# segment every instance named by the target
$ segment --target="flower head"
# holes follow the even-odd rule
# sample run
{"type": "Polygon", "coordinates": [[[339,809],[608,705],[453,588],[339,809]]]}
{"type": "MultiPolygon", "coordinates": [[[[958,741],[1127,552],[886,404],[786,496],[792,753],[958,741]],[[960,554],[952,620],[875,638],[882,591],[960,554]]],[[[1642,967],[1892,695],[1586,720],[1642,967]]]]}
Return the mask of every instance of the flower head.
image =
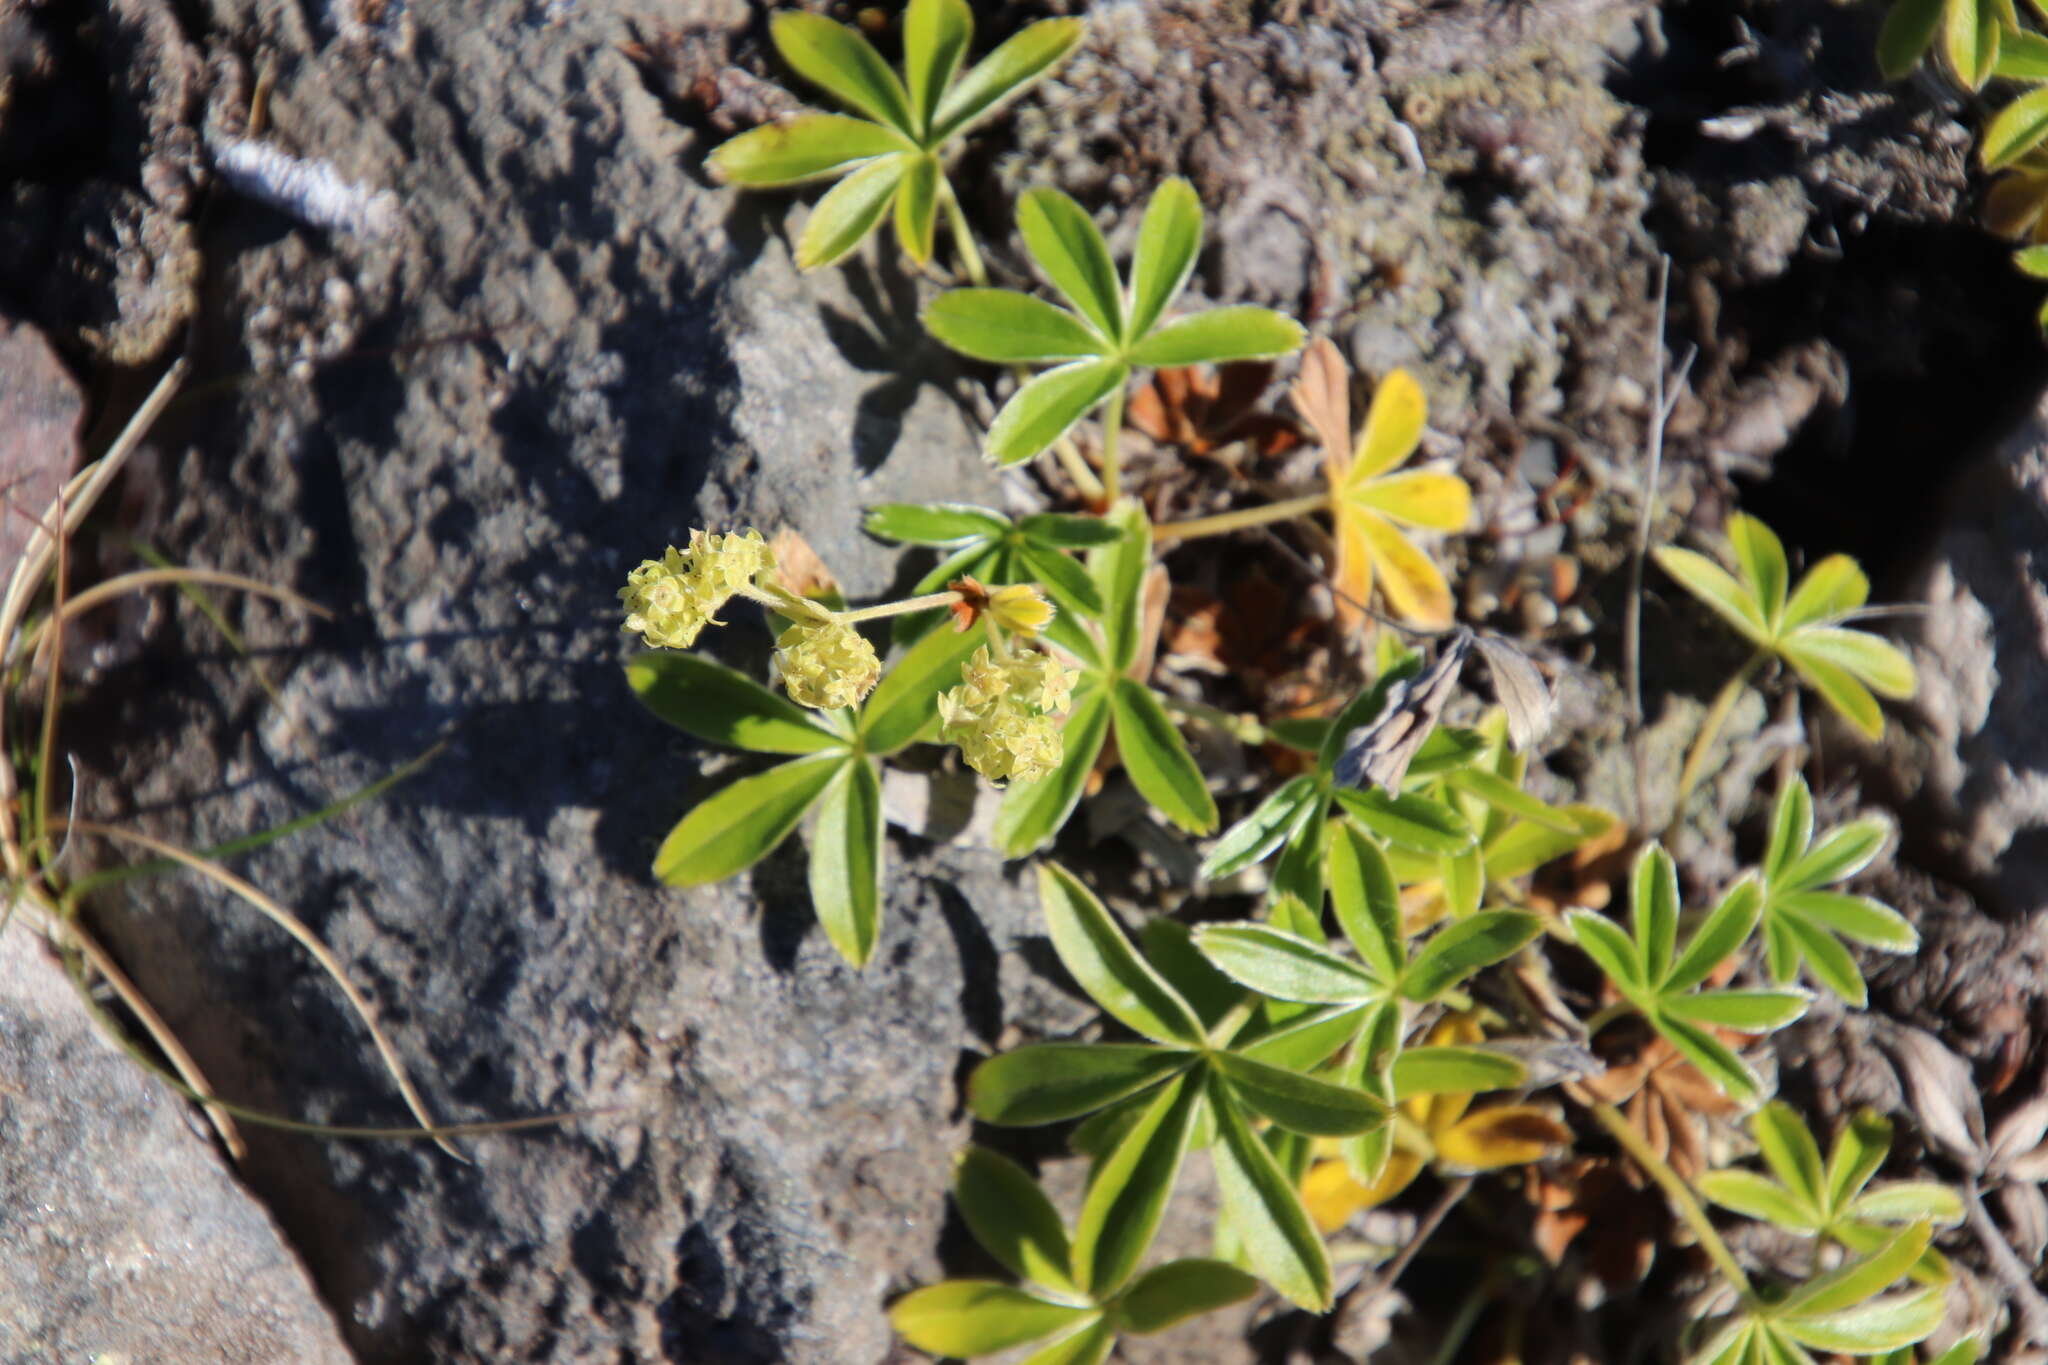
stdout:
{"type": "Polygon", "coordinates": [[[624,630],[641,635],[649,645],[660,648],[688,649],[706,624],[719,624],[715,614],[732,595],[752,585],[755,577],[776,567],[773,555],[757,531],[716,535],[693,529],[687,549],[668,547],[660,560],[645,560],[631,572],[619,595],[626,611],[624,630]]]}
{"type": "Polygon", "coordinates": [[[969,765],[993,781],[1035,781],[1052,771],[1064,756],[1058,716],[1068,708],[1074,675],[1052,656],[1030,650],[999,658],[983,645],[963,667],[961,684],[937,697],[942,739],[959,746],[969,765]]]}
{"type": "Polygon", "coordinates": [[[834,618],[796,620],[778,639],[779,659],[785,687],[792,699],[803,705],[820,710],[858,705],[875,686],[882,668],[874,647],[854,627],[834,618]]]}

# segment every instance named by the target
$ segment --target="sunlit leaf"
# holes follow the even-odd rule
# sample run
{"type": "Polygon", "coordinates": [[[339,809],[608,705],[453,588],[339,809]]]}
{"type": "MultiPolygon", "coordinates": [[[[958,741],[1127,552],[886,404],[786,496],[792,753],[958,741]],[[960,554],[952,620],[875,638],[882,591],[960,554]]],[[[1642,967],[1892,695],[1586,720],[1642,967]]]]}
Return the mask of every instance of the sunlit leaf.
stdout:
{"type": "Polygon", "coordinates": [[[935,146],[992,113],[1023,92],[1072,52],[1085,36],[1085,23],[1077,19],[1049,19],[1030,25],[998,47],[946,91],[931,121],[930,142],[935,146]]]}
{"type": "Polygon", "coordinates": [[[1251,306],[1235,306],[1202,311],[1161,324],[1131,347],[1130,358],[1134,363],[1150,367],[1172,367],[1273,357],[1290,353],[1300,347],[1306,334],[1298,323],[1272,310],[1251,306]]]}
{"type": "Polygon", "coordinates": [[[844,747],[845,741],[819,725],[814,714],[730,669],[693,654],[675,651],[650,651],[635,655],[626,665],[627,683],[644,707],[663,720],[705,740],[763,753],[802,754],[844,747]]]}
{"type": "Polygon", "coordinates": [[[1049,448],[1078,421],[1125,383],[1129,370],[1122,362],[1096,359],[1079,361],[1042,372],[1023,385],[998,413],[985,438],[985,454],[997,465],[1010,465],[1032,457],[1049,448]]]}
{"type": "Polygon", "coordinates": [[[1309,1136],[1340,1137],[1355,1135],[1386,1123],[1390,1106],[1358,1089],[1336,1085],[1235,1053],[1219,1052],[1212,1058],[1217,1075],[1228,1082],[1233,1093],[1246,1108],[1289,1131],[1309,1136]]]}
{"type": "Polygon", "coordinates": [[[1013,290],[993,288],[958,288],[941,293],[923,313],[924,325],[936,339],[970,357],[1001,363],[1040,362],[1098,356],[1105,347],[1074,314],[1044,300],[1013,290]]]}
{"type": "Polygon", "coordinates": [[[787,837],[845,764],[858,761],[841,752],[798,758],[729,784],[692,809],[669,833],[656,853],[654,875],[671,886],[695,886],[723,880],[764,857],[787,837]]]}
{"type": "Polygon", "coordinates": [[[1183,738],[1151,690],[1128,678],[1118,678],[1111,685],[1111,702],[1119,755],[1135,787],[1149,804],[1181,828],[1197,835],[1215,829],[1218,818],[1214,800],[1183,738]]]}
{"type": "Polygon", "coordinates": [[[1056,1210],[1030,1175],[1003,1155],[972,1145],[957,1157],[954,1200],[975,1239],[1010,1270],[1022,1278],[1066,1294],[1077,1290],[1071,1277],[1071,1255],[1066,1231],[1056,1210]]]}
{"type": "Polygon", "coordinates": [[[1278,928],[1255,924],[1204,925],[1194,937],[1203,954],[1226,975],[1262,994],[1278,999],[1317,1003],[1351,1003],[1386,995],[1389,985],[1373,975],[1365,964],[1354,962],[1278,928]]]}
{"type": "Polygon", "coordinates": [[[1128,1331],[1139,1336],[1162,1331],[1180,1322],[1249,1298],[1260,1288],[1257,1279],[1237,1267],[1221,1261],[1206,1259],[1181,1259],[1158,1266],[1139,1277],[1121,1296],[1120,1304],[1128,1331]]]}
{"type": "Polygon", "coordinates": [[[1193,1065],[1194,1056],[1185,1050],[1144,1045],[1047,1043],[1030,1045],[990,1058],[979,1065],[968,1079],[968,1106],[978,1118],[1006,1126],[1035,1126],[1079,1117],[1156,1085],[1193,1065]]]}
{"type": "Polygon", "coordinates": [[[722,143],[707,160],[711,171],[723,182],[751,187],[785,186],[841,175],[867,160],[910,149],[902,135],[873,122],[834,114],[813,113],[763,125],[722,143]]]}
{"type": "Polygon", "coordinates": [[[1477,970],[1511,956],[1543,930],[1539,916],[1519,911],[1484,911],[1454,922],[1427,941],[1415,956],[1402,981],[1402,993],[1412,1001],[1425,1002],[1433,1000],[1477,970]]]}
{"type": "Polygon", "coordinates": [[[1072,1262],[1075,1277],[1099,1300],[1112,1294],[1128,1280],[1153,1239],[1181,1167],[1201,1094],[1199,1077],[1182,1076],[1167,1083],[1107,1159],[1096,1167],[1076,1228],[1072,1262]]]}
{"type": "Polygon", "coordinates": [[[910,1344],[933,1355],[967,1358],[989,1354],[1041,1339],[1098,1315],[1099,1309],[1054,1303],[1018,1288],[992,1281],[955,1280],[921,1288],[896,1301],[889,1311],[891,1326],[910,1344]]]}
{"type": "Polygon", "coordinates": [[[1880,31],[1877,50],[1880,69],[1887,80],[1898,80],[1909,74],[1932,45],[1942,21],[1947,0],[1894,0],[1880,31]]]}
{"type": "Polygon", "coordinates": [[[1677,547],[1665,546],[1653,550],[1653,557],[1663,570],[1751,641],[1762,644],[1770,639],[1769,631],[1759,604],[1736,578],[1704,555],[1677,547]]]}
{"type": "Polygon", "coordinates": [[[1316,804],[1317,792],[1313,778],[1305,774],[1293,777],[1269,794],[1253,812],[1224,832],[1206,856],[1198,875],[1207,880],[1219,880],[1258,863],[1282,845],[1316,804]]]}
{"type": "Polygon", "coordinates": [[[1191,1008],[1135,950],[1104,906],[1078,878],[1055,862],[1039,866],[1040,907],[1054,947],[1065,966],[1100,1007],[1134,1031],[1158,1041],[1200,1046],[1206,1036],[1191,1008]]]}
{"type": "Polygon", "coordinates": [[[778,52],[797,74],[854,109],[908,137],[914,137],[914,124],[903,84],[866,39],[856,31],[819,15],[783,10],[770,20],[770,35],[778,52]]]}
{"type": "Polygon", "coordinates": [[[878,937],[882,911],[883,818],[880,779],[873,761],[858,757],[844,764],[818,802],[818,818],[813,834],[808,877],[813,904],[825,934],[846,961],[858,968],[868,963],[878,937]]]}
{"type": "Polygon", "coordinates": [[[1246,1121],[1228,1085],[1212,1077],[1209,1094],[1217,1132],[1211,1151],[1223,1204],[1251,1268],[1280,1293],[1307,1311],[1322,1312],[1331,1301],[1332,1271],[1328,1253],[1292,1184],[1246,1121]]]}
{"type": "Polygon", "coordinates": [[[1069,196],[1055,189],[1043,187],[1026,192],[1019,201],[1016,224],[1032,257],[1049,281],[1107,342],[1119,342],[1124,338],[1122,289],[1105,240],[1085,210],[1069,196]]]}
{"type": "Polygon", "coordinates": [[[959,68],[973,35],[973,15],[964,0],[913,0],[905,11],[903,23],[904,62],[910,107],[917,132],[929,131],[938,104],[959,68]]]}
{"type": "Polygon", "coordinates": [[[915,158],[906,152],[871,160],[839,182],[813,207],[798,241],[795,261],[800,270],[808,271],[830,265],[857,247],[884,215],[915,158]]]}
{"type": "Polygon", "coordinates": [[[1148,334],[1183,287],[1194,266],[1202,242],[1203,216],[1200,201],[1189,181],[1174,176],[1162,183],[1150,200],[1142,220],[1131,269],[1130,336],[1142,337],[1148,334]]]}

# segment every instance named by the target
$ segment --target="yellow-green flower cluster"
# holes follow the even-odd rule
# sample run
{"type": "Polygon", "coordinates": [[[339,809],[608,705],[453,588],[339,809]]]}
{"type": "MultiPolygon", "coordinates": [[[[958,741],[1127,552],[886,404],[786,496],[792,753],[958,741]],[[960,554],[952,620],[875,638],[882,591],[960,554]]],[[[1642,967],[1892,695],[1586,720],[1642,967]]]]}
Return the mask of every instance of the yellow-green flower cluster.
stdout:
{"type": "Polygon", "coordinates": [[[661,560],[646,560],[633,570],[619,596],[626,609],[625,631],[641,634],[650,647],[688,649],[706,624],[721,624],[714,615],[736,593],[752,586],[756,575],[775,569],[773,553],[757,531],[714,535],[693,528],[687,549],[668,547],[661,560]]]}
{"type": "Polygon", "coordinates": [[[984,645],[963,668],[961,685],[942,693],[937,700],[944,741],[958,745],[969,765],[993,781],[1035,781],[1053,771],[1064,753],[1057,716],[1068,710],[1075,675],[1050,655],[1027,650],[998,658],[984,645]]]}
{"type": "Polygon", "coordinates": [[[881,663],[872,645],[852,626],[836,619],[799,619],[778,638],[779,661],[786,691],[801,705],[821,709],[857,706],[875,686],[881,674],[881,663]]]}

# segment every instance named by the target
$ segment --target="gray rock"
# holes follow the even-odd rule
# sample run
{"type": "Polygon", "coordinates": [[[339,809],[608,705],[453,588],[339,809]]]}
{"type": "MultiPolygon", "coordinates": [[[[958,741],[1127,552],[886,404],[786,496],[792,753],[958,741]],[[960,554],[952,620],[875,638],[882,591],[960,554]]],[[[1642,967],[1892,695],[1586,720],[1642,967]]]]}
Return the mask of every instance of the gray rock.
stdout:
{"type": "Polygon", "coordinates": [[[0,1265],[0,1361],[204,1361],[232,1365],[347,1365],[351,1358],[301,1265],[259,1203],[234,1178],[194,1127],[190,1108],[103,1039],[60,964],[19,918],[0,939],[0,1265]]]}

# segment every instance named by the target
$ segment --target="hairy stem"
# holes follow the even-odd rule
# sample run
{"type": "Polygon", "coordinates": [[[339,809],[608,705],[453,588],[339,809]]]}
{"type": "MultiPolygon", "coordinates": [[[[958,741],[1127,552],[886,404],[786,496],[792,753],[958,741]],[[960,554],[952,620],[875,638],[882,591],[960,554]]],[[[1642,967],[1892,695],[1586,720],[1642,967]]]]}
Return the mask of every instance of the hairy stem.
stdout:
{"type": "Polygon", "coordinates": [[[940,179],[940,199],[945,211],[949,228],[960,263],[972,284],[978,287],[987,287],[988,279],[984,263],[955,192],[948,178],[942,175],[940,179]]]}
{"type": "Polygon", "coordinates": [[[1706,758],[1742,691],[1769,656],[1766,651],[1759,650],[1732,676],[1716,696],[1687,755],[1682,768],[1669,823],[1666,828],[1667,835],[1680,824],[1687,801],[1703,776],[1706,758]]]}
{"type": "Polygon", "coordinates": [[[1244,508],[1209,516],[1161,524],[1153,527],[1154,544],[1168,541],[1216,536],[1275,522],[1293,519],[1328,510],[1331,504],[1331,494],[1320,493],[1254,507],[1244,508]]]}
{"type": "Polygon", "coordinates": [[[1103,428],[1102,465],[1102,484],[1106,503],[1113,506],[1119,498],[1120,488],[1118,443],[1125,405],[1124,388],[1120,385],[1111,397],[1103,428]]]}
{"type": "Polygon", "coordinates": [[[1054,453],[1069,477],[1075,484],[1083,499],[1106,507],[1110,499],[1103,482],[1083,458],[1070,436],[1063,436],[1053,445],[1054,453]]]}
{"type": "Polygon", "coordinates": [[[903,600],[837,613],[836,618],[840,623],[851,624],[952,605],[965,600],[962,593],[955,591],[944,591],[903,600]]]}
{"type": "MultiPolygon", "coordinates": [[[[1751,1283],[1686,1181],[1658,1154],[1615,1106],[1594,1100],[1587,1105],[1588,1110],[1645,1173],[1663,1189],[1673,1209],[1695,1234],[1699,1244],[1725,1281],[1747,1301],[1754,1299],[1751,1283]]],[[[1581,1093],[1581,1099],[1592,1098],[1581,1093]]]]}

